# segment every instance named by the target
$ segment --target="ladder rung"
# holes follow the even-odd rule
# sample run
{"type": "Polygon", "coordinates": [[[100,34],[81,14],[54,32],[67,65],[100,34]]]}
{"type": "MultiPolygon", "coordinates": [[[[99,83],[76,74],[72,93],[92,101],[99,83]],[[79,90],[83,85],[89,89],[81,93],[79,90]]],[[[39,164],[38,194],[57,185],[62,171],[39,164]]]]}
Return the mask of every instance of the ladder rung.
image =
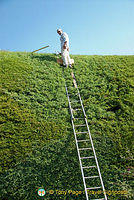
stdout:
{"type": "Polygon", "coordinates": [[[94,156],[89,156],[91,157],[79,157],[82,159],[94,158],[94,156]]]}
{"type": "Polygon", "coordinates": [[[77,140],[77,142],[84,142],[89,141],[91,140],[77,140]]]}
{"type": "Polygon", "coordinates": [[[103,198],[99,199],[90,199],[93,200],[106,200],[103,198]]]}
{"type": "Polygon", "coordinates": [[[79,118],[75,117],[74,119],[85,119],[83,118],[79,118]]]}
{"type": "Polygon", "coordinates": [[[92,187],[90,188],[86,188],[86,190],[91,190],[96,189],[100,189],[102,187],[92,187]]]}
{"type": "Polygon", "coordinates": [[[91,179],[89,178],[98,178],[100,176],[91,176],[87,177],[83,177],[87,179],[87,178],[91,179]]]}
{"type": "Polygon", "coordinates": [[[75,93],[77,94],[68,94],[68,96],[75,96],[79,94],[80,93],[75,93]]]}
{"type": "Polygon", "coordinates": [[[106,200],[103,198],[99,199],[89,199],[92,200],[106,200]]]}
{"type": "Polygon", "coordinates": [[[87,133],[89,132],[78,132],[75,134],[82,134],[87,133]]]}
{"type": "Polygon", "coordinates": [[[93,148],[79,148],[79,150],[86,150],[91,149],[93,148]]]}
{"type": "Polygon", "coordinates": [[[86,126],[86,124],[83,124],[79,125],[74,125],[75,127],[79,127],[86,126]]]}
{"type": "Polygon", "coordinates": [[[85,116],[82,118],[74,118],[77,119],[83,119],[83,120],[87,117],[85,116]]]}
{"type": "Polygon", "coordinates": [[[71,109],[74,111],[81,110],[83,109],[79,108],[77,109],[71,109]]]}
{"type": "Polygon", "coordinates": [[[81,167],[85,169],[88,168],[96,168],[96,166],[84,166],[86,167],[81,167]]]}
{"type": "Polygon", "coordinates": [[[69,102],[71,103],[80,102],[78,101],[80,100],[75,100],[73,101],[69,102]]]}

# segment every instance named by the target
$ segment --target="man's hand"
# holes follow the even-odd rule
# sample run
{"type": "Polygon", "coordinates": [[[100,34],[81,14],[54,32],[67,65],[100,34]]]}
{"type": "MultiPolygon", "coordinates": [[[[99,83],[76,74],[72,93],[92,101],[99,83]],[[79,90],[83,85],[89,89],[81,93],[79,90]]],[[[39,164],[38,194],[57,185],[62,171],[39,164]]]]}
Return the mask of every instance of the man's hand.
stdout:
{"type": "Polygon", "coordinates": [[[67,47],[65,43],[64,42],[63,49],[67,49],[65,48],[67,47]]]}
{"type": "Polygon", "coordinates": [[[65,41],[63,47],[63,49],[66,49],[67,47],[67,41],[65,41]]]}

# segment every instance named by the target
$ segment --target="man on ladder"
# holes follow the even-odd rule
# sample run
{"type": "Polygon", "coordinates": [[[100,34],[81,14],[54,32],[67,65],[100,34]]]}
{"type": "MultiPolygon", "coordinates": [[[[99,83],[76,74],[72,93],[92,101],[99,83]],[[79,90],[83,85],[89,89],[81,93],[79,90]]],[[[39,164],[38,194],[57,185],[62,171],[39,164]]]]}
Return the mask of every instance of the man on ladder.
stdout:
{"type": "Polygon", "coordinates": [[[57,33],[60,35],[61,47],[61,54],[63,62],[63,64],[66,68],[69,64],[70,69],[71,67],[71,60],[69,54],[69,38],[67,34],[60,29],[57,29],[57,33]]]}

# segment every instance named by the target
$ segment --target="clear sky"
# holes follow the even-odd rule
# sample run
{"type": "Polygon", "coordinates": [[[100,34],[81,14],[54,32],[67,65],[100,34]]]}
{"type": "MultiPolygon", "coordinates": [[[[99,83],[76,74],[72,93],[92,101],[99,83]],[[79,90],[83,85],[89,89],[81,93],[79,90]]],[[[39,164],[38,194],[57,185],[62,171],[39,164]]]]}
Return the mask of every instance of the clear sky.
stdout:
{"type": "Polygon", "coordinates": [[[39,51],[42,53],[46,52],[49,53],[53,53],[57,50],[60,50],[60,45],[59,36],[56,32],[57,28],[61,28],[69,35],[70,43],[70,54],[107,55],[130,55],[134,54],[134,0],[0,0],[0,49],[12,51],[32,51],[46,45],[50,45],[50,47],[45,50],[39,51]]]}

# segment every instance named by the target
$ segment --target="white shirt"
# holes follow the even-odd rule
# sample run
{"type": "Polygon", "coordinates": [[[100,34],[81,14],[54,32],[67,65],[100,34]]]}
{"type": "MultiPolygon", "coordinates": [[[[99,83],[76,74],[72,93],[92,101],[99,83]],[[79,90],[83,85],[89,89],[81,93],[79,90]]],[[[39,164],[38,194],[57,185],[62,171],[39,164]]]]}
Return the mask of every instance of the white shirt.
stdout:
{"type": "Polygon", "coordinates": [[[61,50],[63,50],[63,46],[66,41],[67,41],[67,47],[69,47],[69,39],[68,35],[64,32],[65,33],[62,33],[60,38],[61,44],[61,50]]]}

